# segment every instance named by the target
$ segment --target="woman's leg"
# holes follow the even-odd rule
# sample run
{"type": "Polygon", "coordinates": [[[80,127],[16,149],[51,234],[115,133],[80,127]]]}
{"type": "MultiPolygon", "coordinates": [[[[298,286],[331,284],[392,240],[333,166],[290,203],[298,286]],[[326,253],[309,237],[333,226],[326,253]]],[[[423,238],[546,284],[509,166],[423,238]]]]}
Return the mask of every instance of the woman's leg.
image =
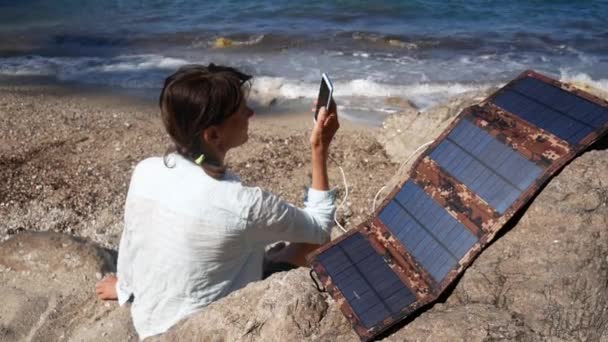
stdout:
{"type": "Polygon", "coordinates": [[[117,280],[116,276],[112,275],[106,275],[98,282],[95,287],[96,293],[99,299],[104,300],[117,300],[117,296],[116,287],[117,280]]]}
{"type": "Polygon", "coordinates": [[[290,244],[275,254],[277,255],[272,258],[272,262],[284,262],[292,264],[299,267],[307,266],[307,263],[305,257],[311,252],[322,246],[317,244],[301,243],[290,243],[290,244]]]}

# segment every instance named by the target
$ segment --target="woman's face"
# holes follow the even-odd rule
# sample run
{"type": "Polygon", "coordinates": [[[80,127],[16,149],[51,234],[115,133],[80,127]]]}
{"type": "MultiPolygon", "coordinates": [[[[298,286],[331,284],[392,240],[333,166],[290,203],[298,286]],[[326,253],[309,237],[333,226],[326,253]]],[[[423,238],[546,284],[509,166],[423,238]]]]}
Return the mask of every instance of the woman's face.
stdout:
{"type": "Polygon", "coordinates": [[[223,122],[222,124],[218,125],[218,129],[221,141],[223,146],[226,151],[231,148],[237,147],[245,143],[248,139],[248,122],[255,112],[247,105],[246,100],[243,100],[236,112],[223,122]]]}

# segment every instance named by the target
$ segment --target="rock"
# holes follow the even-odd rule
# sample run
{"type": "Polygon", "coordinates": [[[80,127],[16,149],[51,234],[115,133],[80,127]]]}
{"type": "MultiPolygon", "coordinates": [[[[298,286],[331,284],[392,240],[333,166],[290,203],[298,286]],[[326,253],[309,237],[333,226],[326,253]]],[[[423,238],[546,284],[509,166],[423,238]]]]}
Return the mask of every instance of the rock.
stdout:
{"type": "Polygon", "coordinates": [[[413,102],[408,99],[400,97],[395,96],[391,97],[387,97],[384,102],[388,105],[399,108],[403,111],[413,111],[418,109],[418,108],[413,102]]]}
{"type": "Polygon", "coordinates": [[[233,45],[233,41],[227,38],[221,37],[220,37],[216,39],[213,44],[213,47],[218,48],[224,48],[229,47],[233,45]]]}
{"type": "Polygon", "coordinates": [[[0,341],[32,340],[105,341],[111,340],[120,341],[134,340],[135,332],[132,325],[128,308],[118,306],[115,302],[108,308],[96,299],[94,288],[97,273],[106,273],[114,270],[114,258],[108,251],[79,239],[56,233],[41,232],[43,233],[21,233],[0,244],[0,286],[0,290],[3,295],[0,307],[0,341]],[[107,335],[102,337],[103,331],[107,335]]]}
{"type": "Polygon", "coordinates": [[[420,146],[438,136],[449,124],[454,117],[459,114],[462,109],[477,103],[488,95],[487,91],[479,93],[470,93],[456,98],[445,104],[434,107],[424,112],[418,112],[416,106],[409,101],[398,97],[387,98],[387,103],[392,105],[401,104],[404,110],[398,114],[390,116],[383,124],[383,129],[378,132],[377,138],[384,148],[386,152],[393,162],[400,163],[404,160],[420,146]]]}
{"type": "Polygon", "coordinates": [[[380,194],[377,203],[381,203],[383,198],[408,174],[410,167],[414,162],[419,154],[424,151],[425,145],[433,141],[439,134],[445,130],[454,118],[465,108],[478,103],[488,96],[495,89],[488,89],[484,91],[467,93],[455,98],[444,104],[436,106],[424,112],[420,112],[412,108],[391,116],[384,121],[382,129],[378,131],[376,138],[391,161],[400,165],[394,176],[386,182],[385,188],[380,194]]]}
{"type": "Polygon", "coordinates": [[[344,317],[329,304],[326,297],[317,291],[310,279],[307,268],[300,268],[294,271],[275,274],[265,281],[253,283],[208,306],[201,312],[181,322],[167,333],[151,341],[179,341],[183,340],[196,341],[297,341],[314,339],[327,341],[352,340],[355,336],[344,317]]]}

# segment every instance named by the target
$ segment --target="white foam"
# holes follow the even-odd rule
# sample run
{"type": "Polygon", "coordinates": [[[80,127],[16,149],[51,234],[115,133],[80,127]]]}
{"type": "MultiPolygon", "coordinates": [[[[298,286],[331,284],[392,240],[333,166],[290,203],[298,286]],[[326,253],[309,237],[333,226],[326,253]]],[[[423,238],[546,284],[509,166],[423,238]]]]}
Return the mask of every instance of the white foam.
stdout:
{"type": "Polygon", "coordinates": [[[109,85],[127,88],[141,88],[160,87],[164,75],[190,62],[183,59],[174,58],[151,54],[143,55],[125,55],[108,58],[92,57],[48,57],[34,56],[16,57],[0,59],[0,75],[29,76],[50,76],[62,81],[74,81],[89,84],[109,85]]]}
{"type": "Polygon", "coordinates": [[[0,65],[0,74],[4,75],[19,76],[50,76],[54,74],[53,71],[58,63],[55,58],[45,58],[38,56],[31,56],[27,57],[5,58],[0,65]]]}
{"type": "MultiPolygon", "coordinates": [[[[354,79],[356,80],[334,82],[334,96],[380,97],[403,96],[401,97],[422,96],[442,93],[448,96],[458,95],[462,93],[487,87],[486,85],[473,85],[459,83],[455,82],[451,83],[419,83],[404,85],[392,85],[364,79],[354,79]]],[[[265,95],[290,99],[305,98],[311,98],[316,97],[319,85],[316,83],[312,83],[275,77],[266,77],[260,76],[254,78],[253,89],[257,93],[265,95]]]]}
{"type": "MultiPolygon", "coordinates": [[[[466,92],[484,89],[491,85],[486,85],[454,83],[418,83],[403,85],[394,85],[361,79],[357,79],[349,81],[334,81],[334,97],[350,104],[347,108],[359,111],[367,109],[377,112],[391,113],[395,108],[383,107],[383,99],[389,97],[399,97],[410,100],[421,110],[425,110],[434,105],[447,100],[452,97],[466,92]]],[[[263,77],[254,77],[250,99],[260,103],[267,104],[274,100],[314,99],[317,95],[319,84],[306,82],[283,78],[263,77]]]]}
{"type": "Polygon", "coordinates": [[[370,54],[366,52],[362,52],[358,51],[359,52],[354,52],[351,54],[355,57],[369,58],[370,56],[370,54]]]}
{"type": "Polygon", "coordinates": [[[59,77],[64,73],[71,73],[106,72],[137,71],[149,69],[174,69],[188,63],[186,60],[150,54],[148,55],[127,55],[114,57],[109,59],[94,57],[49,57],[33,56],[6,58],[0,61],[0,73],[7,75],[55,75],[59,77]]]}
{"type": "Polygon", "coordinates": [[[186,60],[155,55],[149,54],[151,55],[135,55],[118,57],[115,61],[111,61],[111,64],[103,65],[98,68],[99,71],[111,72],[126,71],[134,71],[150,69],[176,69],[188,63],[186,60]]]}
{"type": "Polygon", "coordinates": [[[253,36],[248,39],[243,41],[233,40],[233,45],[252,45],[260,43],[265,37],[264,33],[259,35],[253,36]]]}
{"type": "Polygon", "coordinates": [[[566,69],[562,68],[560,71],[560,80],[565,82],[577,84],[586,84],[590,86],[608,94],[608,79],[602,79],[594,80],[588,75],[584,73],[574,73],[566,69]]]}

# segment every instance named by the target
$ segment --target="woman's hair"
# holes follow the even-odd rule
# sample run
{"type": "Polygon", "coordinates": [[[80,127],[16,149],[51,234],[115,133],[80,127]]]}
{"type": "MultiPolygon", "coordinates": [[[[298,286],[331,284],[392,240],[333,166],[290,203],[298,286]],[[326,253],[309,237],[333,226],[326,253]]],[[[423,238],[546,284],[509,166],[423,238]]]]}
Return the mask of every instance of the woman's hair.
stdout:
{"type": "MultiPolygon", "coordinates": [[[[208,127],[220,124],[237,111],[241,103],[246,97],[251,76],[231,67],[217,66],[212,63],[207,66],[197,65],[184,66],[166,79],[159,99],[162,121],[175,146],[172,150],[192,161],[196,160],[202,154],[206,154],[201,167],[211,176],[221,178],[225,170],[224,166],[207,154],[201,140],[201,132],[208,127]]],[[[165,165],[168,165],[165,157],[165,165]]]]}

